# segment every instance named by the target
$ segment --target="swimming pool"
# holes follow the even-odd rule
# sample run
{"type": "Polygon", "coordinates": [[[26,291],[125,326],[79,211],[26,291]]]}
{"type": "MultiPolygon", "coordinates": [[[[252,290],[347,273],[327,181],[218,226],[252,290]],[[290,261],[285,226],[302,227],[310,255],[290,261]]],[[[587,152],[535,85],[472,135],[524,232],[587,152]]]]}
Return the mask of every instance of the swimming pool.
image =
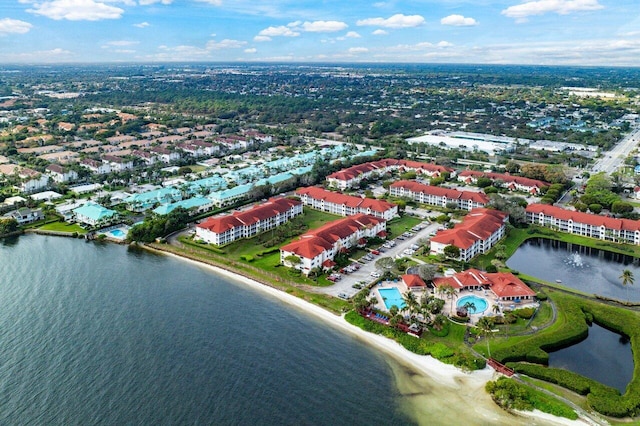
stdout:
{"type": "Polygon", "coordinates": [[[472,306],[469,309],[469,314],[476,314],[483,313],[487,309],[488,305],[486,299],[479,297],[475,295],[469,295],[461,298],[457,301],[456,306],[459,308],[464,306],[467,302],[473,303],[475,307],[475,312],[472,306]]]}
{"type": "Polygon", "coordinates": [[[388,288],[380,289],[378,291],[383,300],[385,306],[388,310],[394,305],[401,309],[405,307],[405,303],[403,298],[400,292],[397,287],[388,288]]]}
{"type": "Polygon", "coordinates": [[[115,229],[108,232],[114,237],[119,238],[123,238],[126,236],[124,232],[120,229],[115,229]]]}

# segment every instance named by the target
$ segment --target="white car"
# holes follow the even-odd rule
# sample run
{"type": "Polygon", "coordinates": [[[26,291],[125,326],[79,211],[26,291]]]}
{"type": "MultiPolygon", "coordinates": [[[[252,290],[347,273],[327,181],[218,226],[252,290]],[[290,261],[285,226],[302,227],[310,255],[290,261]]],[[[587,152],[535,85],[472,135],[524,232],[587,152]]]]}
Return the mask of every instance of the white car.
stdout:
{"type": "Polygon", "coordinates": [[[379,278],[380,277],[380,273],[379,273],[375,271],[373,273],[372,271],[370,275],[375,278],[379,278]]]}

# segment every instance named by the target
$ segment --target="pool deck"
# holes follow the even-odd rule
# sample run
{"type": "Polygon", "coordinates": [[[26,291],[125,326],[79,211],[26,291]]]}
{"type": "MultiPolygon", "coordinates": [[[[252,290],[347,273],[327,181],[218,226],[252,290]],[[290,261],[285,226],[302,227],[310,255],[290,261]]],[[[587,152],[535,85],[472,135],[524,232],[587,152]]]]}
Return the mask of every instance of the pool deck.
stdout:
{"type": "MultiPolygon", "coordinates": [[[[453,298],[444,297],[445,303],[443,310],[444,314],[450,316],[456,316],[457,306],[457,301],[464,296],[475,296],[485,299],[487,303],[487,309],[481,313],[469,313],[470,324],[476,324],[481,317],[486,316],[490,317],[503,314],[503,309],[511,310],[521,308],[538,306],[536,301],[523,301],[519,303],[499,301],[497,297],[489,290],[464,290],[459,292],[453,298]],[[501,309],[496,314],[493,309],[496,304],[501,309]]],[[[396,281],[385,280],[375,285],[372,289],[370,297],[374,297],[378,300],[374,306],[376,310],[388,312],[388,310],[381,295],[378,290],[388,288],[396,288],[403,296],[408,290],[407,286],[400,280],[396,281]]],[[[419,300],[425,293],[436,297],[442,298],[438,293],[434,293],[433,289],[427,288],[423,290],[412,290],[419,300]]]]}
{"type": "Polygon", "coordinates": [[[107,241],[115,242],[121,244],[123,243],[130,228],[128,225],[121,224],[123,225],[114,226],[103,229],[97,232],[98,235],[105,235],[107,241]],[[120,237],[113,235],[113,231],[121,231],[124,235],[120,237]]]}

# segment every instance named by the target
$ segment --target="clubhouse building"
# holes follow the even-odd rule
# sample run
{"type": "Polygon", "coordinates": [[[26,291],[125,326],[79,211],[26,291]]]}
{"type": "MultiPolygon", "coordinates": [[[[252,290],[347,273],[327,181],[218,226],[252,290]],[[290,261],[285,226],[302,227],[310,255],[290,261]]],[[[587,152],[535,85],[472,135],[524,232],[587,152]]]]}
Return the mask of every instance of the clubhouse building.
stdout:
{"type": "Polygon", "coordinates": [[[517,277],[511,273],[500,272],[496,273],[489,273],[474,269],[469,269],[447,277],[437,277],[433,279],[433,284],[437,289],[447,285],[451,286],[459,292],[479,290],[490,290],[500,302],[508,302],[534,301],[536,293],[517,277]]]}

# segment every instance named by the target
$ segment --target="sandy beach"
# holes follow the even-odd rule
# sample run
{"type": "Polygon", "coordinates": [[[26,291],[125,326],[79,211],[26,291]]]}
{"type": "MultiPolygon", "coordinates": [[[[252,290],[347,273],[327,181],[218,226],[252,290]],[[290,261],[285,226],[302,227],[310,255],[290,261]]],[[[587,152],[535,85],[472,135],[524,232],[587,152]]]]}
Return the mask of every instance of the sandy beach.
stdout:
{"type": "Polygon", "coordinates": [[[422,356],[409,351],[396,342],[385,337],[367,332],[349,323],[341,316],[335,315],[318,306],[249,278],[234,273],[221,268],[166,252],[161,252],[206,269],[215,273],[269,295],[312,316],[382,352],[392,359],[389,363],[402,398],[401,404],[406,412],[413,417],[418,424],[449,425],[456,421],[471,425],[584,425],[583,421],[573,421],[549,415],[538,411],[516,415],[507,412],[499,408],[484,390],[485,383],[498,377],[494,370],[488,367],[480,371],[465,372],[455,367],[441,362],[430,356],[422,356]]]}

